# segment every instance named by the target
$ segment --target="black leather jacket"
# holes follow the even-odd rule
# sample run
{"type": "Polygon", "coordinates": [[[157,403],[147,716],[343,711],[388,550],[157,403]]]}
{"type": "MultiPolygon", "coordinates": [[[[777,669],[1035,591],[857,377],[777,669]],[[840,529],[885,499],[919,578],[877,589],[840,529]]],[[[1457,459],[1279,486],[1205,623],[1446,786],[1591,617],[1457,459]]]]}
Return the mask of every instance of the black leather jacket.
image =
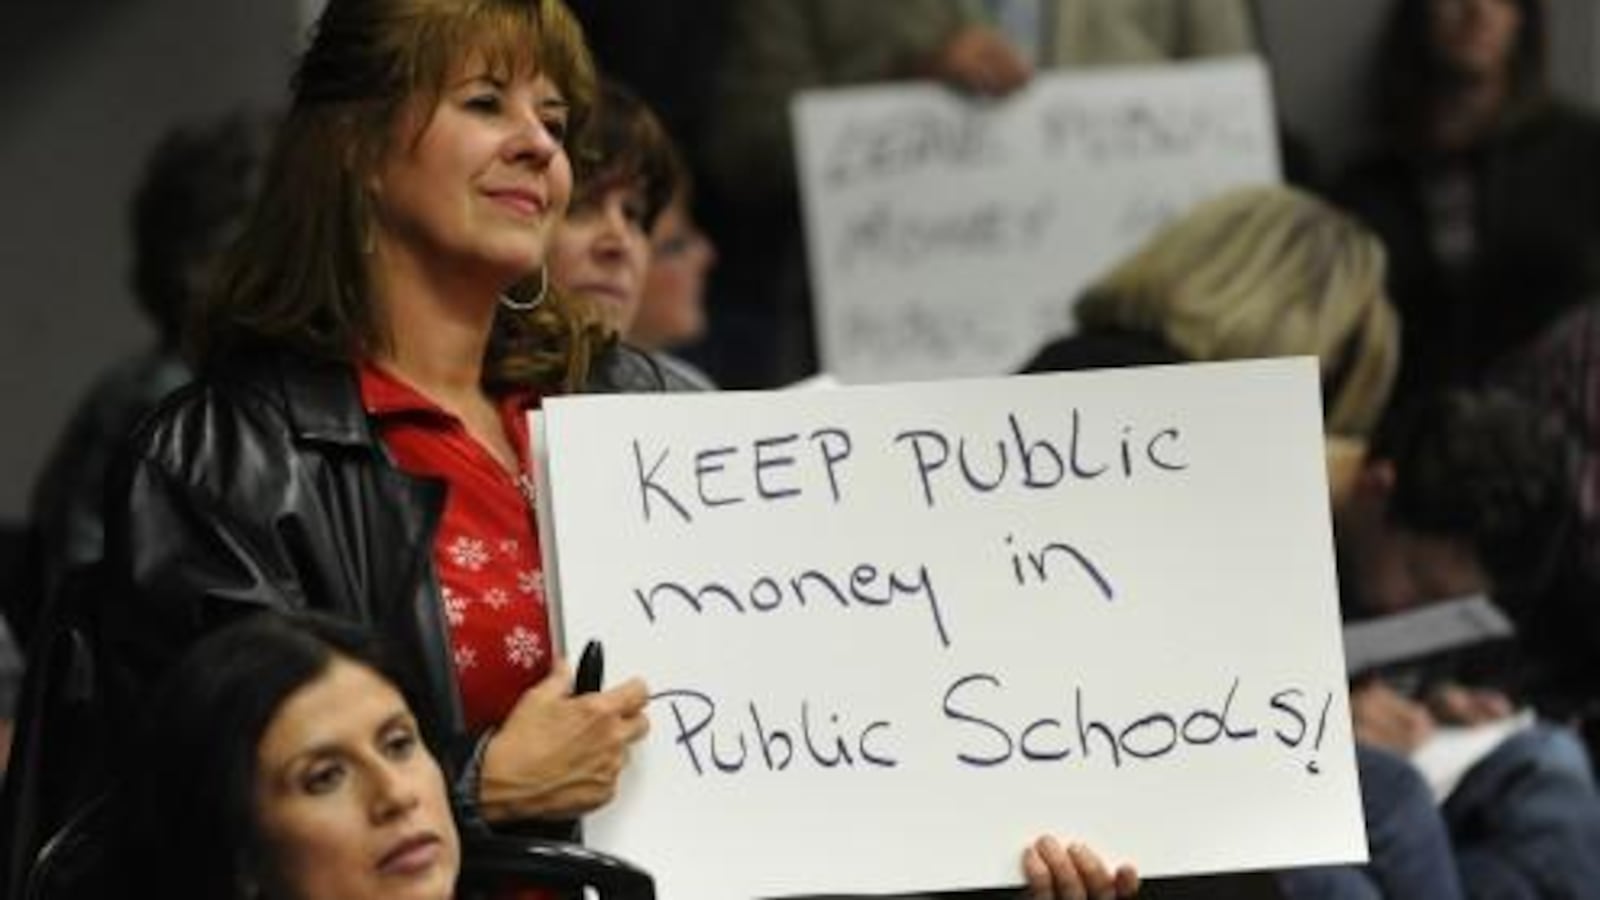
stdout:
{"type": "MultiPolygon", "coordinates": [[[[40,627],[44,637],[25,683],[21,729],[5,796],[5,896],[13,896],[41,846],[86,800],[99,794],[117,759],[108,747],[137,715],[145,691],[194,639],[231,619],[264,609],[323,611],[372,626],[416,672],[416,713],[453,777],[477,738],[466,732],[432,556],[433,537],[445,500],[444,483],[403,473],[391,464],[363,409],[352,367],[275,351],[245,356],[174,393],[143,423],[110,479],[106,496],[106,551],[91,580],[68,593],[40,627]]],[[[591,391],[660,391],[674,388],[645,354],[618,347],[599,361],[591,391]]]]}
{"type": "Polygon", "coordinates": [[[432,538],[444,501],[444,484],[407,475],[391,465],[362,408],[357,380],[349,366],[277,354],[262,354],[178,392],[145,422],[111,485],[108,501],[105,583],[93,616],[102,688],[114,714],[134,710],[145,687],[198,635],[233,617],[263,609],[323,611],[370,625],[412,664],[424,683],[418,714],[436,737],[452,743],[464,730],[431,556],[432,538]]]}
{"type": "MultiPolygon", "coordinates": [[[[349,365],[263,352],[180,391],[147,420],[109,493],[106,569],[109,590],[97,616],[105,693],[117,710],[194,638],[224,620],[262,608],[323,611],[370,625],[414,666],[422,680],[419,717],[450,750],[467,738],[432,554],[433,536],[446,499],[444,482],[407,475],[392,465],[362,406],[357,378],[349,365]]],[[[658,391],[672,388],[646,354],[620,346],[601,358],[589,391],[658,391]]]]}

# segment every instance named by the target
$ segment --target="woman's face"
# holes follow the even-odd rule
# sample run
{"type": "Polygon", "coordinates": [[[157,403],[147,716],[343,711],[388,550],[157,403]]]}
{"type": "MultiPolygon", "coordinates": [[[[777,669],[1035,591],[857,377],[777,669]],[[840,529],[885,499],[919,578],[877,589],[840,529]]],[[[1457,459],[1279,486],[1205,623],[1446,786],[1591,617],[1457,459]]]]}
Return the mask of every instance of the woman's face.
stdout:
{"type": "Polygon", "coordinates": [[[650,255],[650,242],[645,230],[646,201],[641,187],[632,180],[601,188],[574,204],[565,222],[557,230],[550,260],[552,282],[563,290],[584,297],[596,304],[610,329],[625,335],[639,308],[650,255]]]}
{"type": "Polygon", "coordinates": [[[258,747],[254,797],[263,854],[263,880],[268,896],[292,900],[449,900],[459,868],[460,850],[440,769],[419,738],[418,726],[401,695],[387,681],[367,667],[340,658],[320,676],[291,695],[276,712],[258,747]]]}
{"type": "Polygon", "coordinates": [[[651,233],[651,256],[641,304],[628,336],[638,346],[654,350],[666,349],[695,341],[705,330],[704,295],[707,275],[717,259],[715,250],[709,239],[697,228],[689,213],[685,199],[679,196],[658,218],[651,233]]]}
{"type": "Polygon", "coordinates": [[[1459,74],[1476,77],[1499,77],[1506,73],[1512,59],[1522,25],[1522,11],[1516,0],[1430,0],[1431,43],[1441,62],[1459,74]]]}
{"type": "Polygon", "coordinates": [[[572,185],[571,164],[563,146],[569,108],[558,90],[545,76],[502,78],[479,61],[461,68],[446,85],[436,106],[409,109],[400,116],[390,147],[373,178],[376,255],[379,265],[408,274],[482,275],[498,280],[497,289],[529,275],[543,265],[551,238],[569,203],[572,185]]]}

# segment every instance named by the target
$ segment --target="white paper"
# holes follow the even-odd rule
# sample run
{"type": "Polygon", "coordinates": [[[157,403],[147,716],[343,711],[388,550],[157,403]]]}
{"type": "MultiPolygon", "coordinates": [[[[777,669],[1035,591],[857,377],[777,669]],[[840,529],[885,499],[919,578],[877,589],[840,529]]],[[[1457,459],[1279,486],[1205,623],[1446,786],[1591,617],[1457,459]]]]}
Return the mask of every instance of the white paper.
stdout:
{"type": "Polygon", "coordinates": [[[556,546],[556,537],[552,522],[549,486],[549,462],[544,413],[539,410],[531,410],[527,417],[532,473],[535,495],[535,523],[538,534],[545,587],[544,594],[555,650],[564,657],[569,653],[565,640],[566,631],[563,625],[559,570],[560,556],[556,546]]]}
{"type": "Polygon", "coordinates": [[[1389,665],[1419,659],[1432,654],[1469,646],[1492,640],[1510,638],[1514,633],[1514,626],[1484,595],[1474,595],[1455,600],[1432,604],[1409,611],[1351,623],[1344,627],[1345,656],[1350,675],[1355,675],[1389,665]]]}
{"type": "Polygon", "coordinates": [[[609,808],[585,820],[588,840],[650,869],[665,900],[974,888],[1020,883],[1019,851],[1039,833],[1066,834],[1154,875],[1355,861],[1365,855],[1341,649],[1315,361],[1295,359],[799,392],[554,398],[545,405],[549,484],[568,646],[603,638],[611,677],[643,674],[653,691],[651,727],[609,808]]]}
{"type": "Polygon", "coordinates": [[[1411,755],[1411,761],[1422,774],[1437,802],[1443,804],[1468,771],[1513,735],[1532,726],[1536,717],[1530,709],[1498,721],[1472,726],[1449,726],[1440,728],[1411,755]]]}
{"type": "Polygon", "coordinates": [[[1071,307],[1081,289],[1170,218],[1226,188],[1281,180],[1268,77],[1258,59],[1242,57],[1180,64],[1038,74],[1028,87],[1001,101],[976,100],[930,84],[875,85],[805,93],[793,105],[804,218],[822,365],[846,383],[1000,374],[1015,371],[1047,339],[1071,330],[1071,307]]]}

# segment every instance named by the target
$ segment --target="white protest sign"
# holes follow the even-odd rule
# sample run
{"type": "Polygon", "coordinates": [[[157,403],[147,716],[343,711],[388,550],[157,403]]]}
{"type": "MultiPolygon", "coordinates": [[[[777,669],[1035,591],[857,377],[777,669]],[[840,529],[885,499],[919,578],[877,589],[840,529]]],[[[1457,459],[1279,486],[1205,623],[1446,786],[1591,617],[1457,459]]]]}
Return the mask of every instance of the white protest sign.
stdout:
{"type": "Polygon", "coordinates": [[[1020,850],[1040,833],[1067,834],[1156,875],[1362,860],[1365,850],[1345,691],[1315,361],[1294,359],[799,392],[552,398],[543,413],[547,497],[567,647],[602,638],[611,681],[641,673],[652,687],[651,727],[609,808],[585,820],[589,841],[651,869],[666,900],[969,888],[1020,883],[1020,850]]]}
{"type": "Polygon", "coordinates": [[[822,368],[848,383],[1001,374],[1017,370],[1046,339],[1071,330],[1070,309],[1080,290],[1172,216],[1226,188],[1279,181],[1279,162],[1267,75],[1257,59],[1243,59],[1038,76],[1029,87],[1004,101],[976,101],[932,85],[882,85],[802,94],[792,108],[822,368]]]}

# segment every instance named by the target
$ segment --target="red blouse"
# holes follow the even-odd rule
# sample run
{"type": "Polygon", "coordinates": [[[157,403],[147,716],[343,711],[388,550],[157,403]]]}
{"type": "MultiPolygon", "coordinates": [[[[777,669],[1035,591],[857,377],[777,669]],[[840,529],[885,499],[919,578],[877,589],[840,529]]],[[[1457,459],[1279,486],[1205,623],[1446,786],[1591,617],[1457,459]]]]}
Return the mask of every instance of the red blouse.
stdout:
{"type": "Polygon", "coordinates": [[[392,374],[368,362],[359,374],[362,402],[398,467],[409,474],[440,479],[447,484],[446,502],[434,541],[433,555],[468,727],[475,730],[502,723],[523,691],[544,677],[551,669],[552,645],[545,599],[542,562],[532,506],[530,452],[525,414],[539,399],[532,393],[512,393],[497,400],[502,423],[517,454],[518,474],[509,473],[468,431],[459,419],[392,374]]]}

